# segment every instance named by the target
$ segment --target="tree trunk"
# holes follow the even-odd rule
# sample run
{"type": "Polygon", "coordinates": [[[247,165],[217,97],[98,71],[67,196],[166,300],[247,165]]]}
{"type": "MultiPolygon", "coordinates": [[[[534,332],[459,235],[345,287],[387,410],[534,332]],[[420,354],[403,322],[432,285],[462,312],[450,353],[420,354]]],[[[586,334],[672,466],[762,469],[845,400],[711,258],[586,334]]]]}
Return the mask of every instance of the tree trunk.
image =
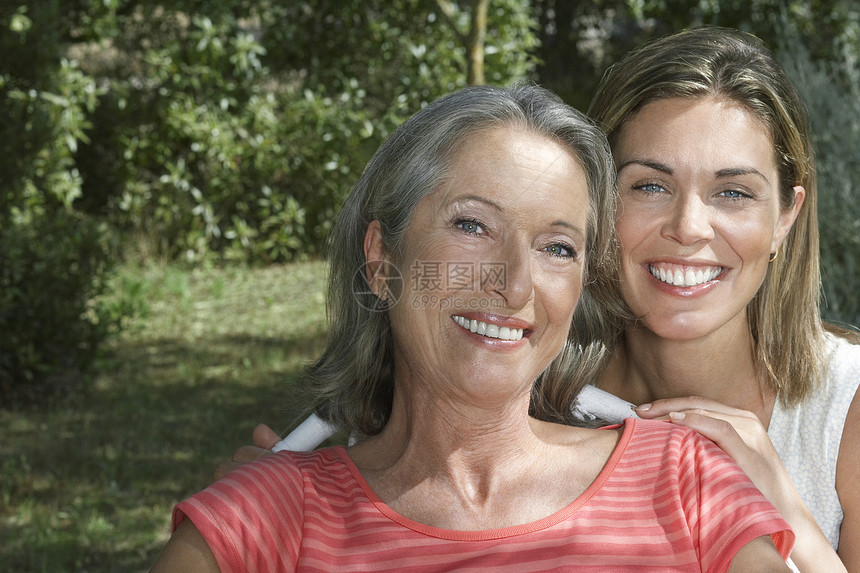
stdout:
{"type": "Polygon", "coordinates": [[[469,34],[466,40],[467,72],[467,84],[472,85],[481,85],[485,83],[484,68],[484,46],[487,24],[487,17],[489,0],[471,0],[471,24],[469,34]]]}

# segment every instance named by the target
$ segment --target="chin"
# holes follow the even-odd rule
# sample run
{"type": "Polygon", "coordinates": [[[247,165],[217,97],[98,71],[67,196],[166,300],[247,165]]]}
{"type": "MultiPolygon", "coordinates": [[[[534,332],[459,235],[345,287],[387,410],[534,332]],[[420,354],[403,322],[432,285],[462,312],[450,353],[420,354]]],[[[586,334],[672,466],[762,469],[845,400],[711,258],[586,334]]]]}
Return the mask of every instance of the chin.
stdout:
{"type": "Polygon", "coordinates": [[[644,318],[642,323],[646,329],[658,337],[670,340],[685,341],[689,341],[702,338],[714,332],[715,328],[699,319],[690,316],[658,319],[653,318],[644,318]]]}

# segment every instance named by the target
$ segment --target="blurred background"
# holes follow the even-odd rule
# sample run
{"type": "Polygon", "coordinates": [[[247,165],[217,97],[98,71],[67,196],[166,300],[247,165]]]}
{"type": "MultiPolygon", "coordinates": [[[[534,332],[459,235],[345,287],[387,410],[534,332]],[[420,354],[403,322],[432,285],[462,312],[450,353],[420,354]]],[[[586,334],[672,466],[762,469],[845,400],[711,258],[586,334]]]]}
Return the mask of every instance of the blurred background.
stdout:
{"type": "Polygon", "coordinates": [[[303,411],[302,391],[292,383],[325,339],[323,243],[338,208],[375,148],[400,122],[434,99],[464,85],[532,80],[547,87],[584,112],[604,69],[639,42],[699,24],[731,26],[757,34],[773,48],[805,97],[813,120],[819,177],[824,316],[846,324],[860,324],[860,96],[860,8],[854,0],[171,0],[3,0],[0,4],[0,571],[146,571],[168,537],[171,505],[210,482],[212,469],[245,442],[258,421],[284,432],[303,411]]]}

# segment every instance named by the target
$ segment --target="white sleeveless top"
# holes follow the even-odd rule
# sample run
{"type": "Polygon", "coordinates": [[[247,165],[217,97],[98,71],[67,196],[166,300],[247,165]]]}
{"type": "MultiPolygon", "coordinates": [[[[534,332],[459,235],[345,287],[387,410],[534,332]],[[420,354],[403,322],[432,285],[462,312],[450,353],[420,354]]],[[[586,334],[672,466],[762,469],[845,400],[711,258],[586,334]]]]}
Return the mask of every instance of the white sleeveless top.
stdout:
{"type": "Polygon", "coordinates": [[[821,388],[807,401],[793,408],[784,409],[777,399],[767,433],[806,505],[813,515],[823,532],[835,549],[838,545],[843,513],[836,491],[835,484],[837,458],[846,416],[860,381],[860,346],[854,345],[839,337],[826,334],[829,365],[821,388]]]}

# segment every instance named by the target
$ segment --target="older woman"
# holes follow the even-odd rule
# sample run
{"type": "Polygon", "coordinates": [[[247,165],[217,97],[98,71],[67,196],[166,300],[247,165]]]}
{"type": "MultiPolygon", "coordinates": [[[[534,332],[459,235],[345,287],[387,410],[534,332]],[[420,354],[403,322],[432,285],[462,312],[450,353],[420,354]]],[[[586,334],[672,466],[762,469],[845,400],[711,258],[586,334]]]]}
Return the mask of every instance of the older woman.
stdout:
{"type": "Polygon", "coordinates": [[[638,48],[607,72],[589,112],[609,136],[618,172],[619,209],[616,223],[621,255],[621,292],[636,319],[599,335],[611,350],[598,386],[638,404],[641,417],[671,416],[674,421],[702,431],[729,452],[791,524],[798,537],[792,558],[801,572],[846,570],[860,571],[860,441],[860,349],[855,335],[822,323],[819,312],[819,252],[816,207],[817,189],[808,117],[800,96],[767,47],[754,36],[723,28],[699,28],[669,36],[638,48]]]}
{"type": "Polygon", "coordinates": [[[338,570],[477,570],[514,571],[575,570],[783,571],[793,536],[782,519],[726,454],[694,431],[657,421],[629,420],[621,427],[595,430],[554,423],[567,417],[576,390],[566,382],[573,375],[571,323],[585,277],[611,268],[612,163],[602,134],[580,115],[538,87],[509,89],[471,88],[436,101],[400,127],[375,155],[343,208],[332,242],[329,305],[332,333],[328,348],[307,373],[324,417],[362,437],[356,445],[302,453],[282,452],[248,463],[176,507],[174,535],[154,569],[245,571],[338,570]]]}

